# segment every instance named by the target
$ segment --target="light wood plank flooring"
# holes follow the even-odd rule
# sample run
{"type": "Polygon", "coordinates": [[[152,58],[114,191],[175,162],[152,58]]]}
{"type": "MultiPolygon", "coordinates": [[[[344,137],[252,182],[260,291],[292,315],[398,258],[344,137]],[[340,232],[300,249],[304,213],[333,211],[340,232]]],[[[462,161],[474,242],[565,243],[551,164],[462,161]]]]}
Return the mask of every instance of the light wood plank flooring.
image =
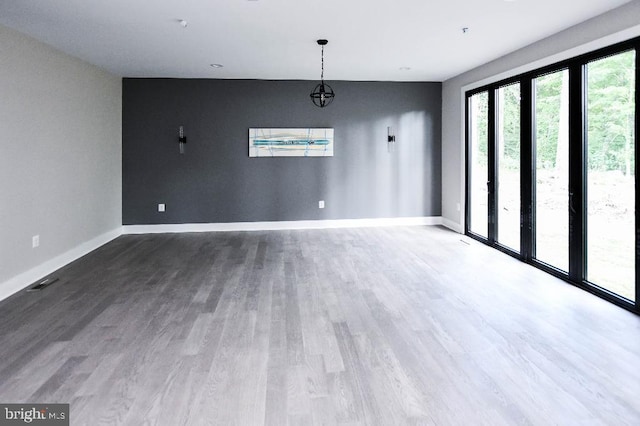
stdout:
{"type": "Polygon", "coordinates": [[[71,403],[71,425],[338,425],[640,425],[640,318],[487,247],[439,227],[379,228],[123,236],[57,272],[60,281],[38,293],[19,293],[0,303],[0,402],[58,402],[71,403]]]}

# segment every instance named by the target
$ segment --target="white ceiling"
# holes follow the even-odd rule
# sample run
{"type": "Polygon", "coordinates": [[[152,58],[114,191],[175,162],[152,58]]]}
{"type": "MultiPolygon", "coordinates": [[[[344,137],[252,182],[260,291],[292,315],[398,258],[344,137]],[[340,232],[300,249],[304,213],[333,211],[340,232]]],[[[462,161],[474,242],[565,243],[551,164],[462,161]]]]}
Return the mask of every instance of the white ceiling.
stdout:
{"type": "Polygon", "coordinates": [[[322,37],[330,41],[325,48],[325,79],[333,80],[442,81],[630,1],[624,0],[268,0],[0,0],[0,23],[32,36],[70,54],[123,77],[230,78],[273,79],[318,79],[320,72],[320,48],[315,41],[322,37]],[[213,69],[211,63],[222,63],[225,68],[213,69]],[[178,23],[182,19],[189,23],[185,29],[178,23]],[[464,35],[462,27],[470,28],[464,35]]]}

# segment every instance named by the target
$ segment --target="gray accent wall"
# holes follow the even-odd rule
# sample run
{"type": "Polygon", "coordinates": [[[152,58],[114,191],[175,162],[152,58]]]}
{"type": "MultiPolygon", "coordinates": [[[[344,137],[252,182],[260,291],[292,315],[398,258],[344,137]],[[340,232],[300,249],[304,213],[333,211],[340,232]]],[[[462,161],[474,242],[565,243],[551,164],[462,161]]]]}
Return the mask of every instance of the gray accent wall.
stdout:
{"type": "Polygon", "coordinates": [[[121,112],[122,79],[13,30],[0,25],[0,299],[28,283],[16,283],[17,277],[67,253],[109,232],[118,232],[121,228],[121,112]],[[32,249],[32,238],[39,234],[40,246],[32,249]]]}
{"type": "Polygon", "coordinates": [[[634,1],[537,42],[503,57],[443,82],[443,132],[442,159],[443,163],[442,178],[443,191],[442,198],[442,215],[445,225],[460,232],[464,231],[464,114],[463,101],[464,91],[500,80],[594,50],[640,35],[640,1],[634,1]]]}
{"type": "Polygon", "coordinates": [[[123,86],[123,224],[152,224],[207,223],[441,216],[441,83],[349,82],[339,81],[329,82],[337,94],[333,104],[323,109],[313,106],[308,95],[317,81],[275,81],[196,79],[125,79],[123,86]],[[302,157],[250,158],[248,154],[248,129],[255,127],[275,128],[326,127],[335,128],[334,157],[306,158],[302,157]],[[186,154],[179,154],[178,129],[182,125],[187,139],[186,154]],[[387,126],[392,126],[396,135],[395,149],[391,151],[387,142],[387,126]],[[158,203],[166,203],[166,212],[158,213],[158,203]],[[318,209],[319,200],[325,200],[326,208],[318,209]]]}

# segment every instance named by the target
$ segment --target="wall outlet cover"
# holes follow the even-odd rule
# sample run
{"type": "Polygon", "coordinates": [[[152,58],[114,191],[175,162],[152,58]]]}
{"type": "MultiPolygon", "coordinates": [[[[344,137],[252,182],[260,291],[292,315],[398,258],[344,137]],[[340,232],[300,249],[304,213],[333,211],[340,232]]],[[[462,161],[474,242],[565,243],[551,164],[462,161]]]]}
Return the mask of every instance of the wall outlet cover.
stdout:
{"type": "Polygon", "coordinates": [[[325,202],[324,200],[320,200],[318,204],[320,209],[326,208],[325,207],[325,202]]]}
{"type": "Polygon", "coordinates": [[[165,204],[158,204],[158,212],[165,212],[166,208],[165,204]]]}

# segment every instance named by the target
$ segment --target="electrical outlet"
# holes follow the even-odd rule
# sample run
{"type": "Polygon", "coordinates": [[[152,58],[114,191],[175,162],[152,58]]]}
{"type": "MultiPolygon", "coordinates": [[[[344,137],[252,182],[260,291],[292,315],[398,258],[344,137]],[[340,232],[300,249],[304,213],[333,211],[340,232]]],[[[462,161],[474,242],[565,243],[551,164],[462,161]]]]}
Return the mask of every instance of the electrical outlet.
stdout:
{"type": "Polygon", "coordinates": [[[165,204],[158,204],[158,212],[165,212],[166,207],[165,204]]]}
{"type": "Polygon", "coordinates": [[[325,207],[325,202],[324,200],[320,200],[318,204],[320,209],[324,209],[325,207]]]}
{"type": "Polygon", "coordinates": [[[36,235],[32,237],[32,248],[36,248],[39,247],[40,242],[39,237],[39,235],[36,235]]]}

